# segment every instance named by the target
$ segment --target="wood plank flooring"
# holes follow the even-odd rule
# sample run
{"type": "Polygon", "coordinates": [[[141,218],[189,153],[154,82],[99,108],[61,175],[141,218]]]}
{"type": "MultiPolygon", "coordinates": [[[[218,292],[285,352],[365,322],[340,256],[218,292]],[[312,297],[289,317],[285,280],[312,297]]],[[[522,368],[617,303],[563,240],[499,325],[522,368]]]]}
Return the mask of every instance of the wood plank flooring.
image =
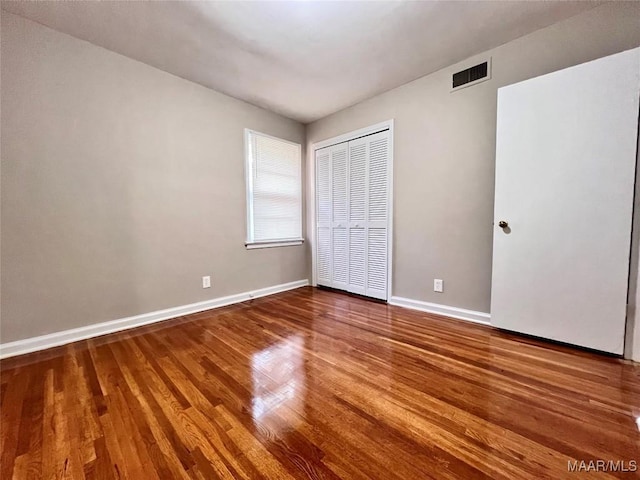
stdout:
{"type": "Polygon", "coordinates": [[[509,334],[490,328],[311,288],[297,290],[1,362],[1,479],[75,478],[182,479],[252,478],[395,479],[445,479],[638,478],[638,472],[568,472],[568,461],[576,460],[639,461],[640,367],[629,362],[509,334]]]}

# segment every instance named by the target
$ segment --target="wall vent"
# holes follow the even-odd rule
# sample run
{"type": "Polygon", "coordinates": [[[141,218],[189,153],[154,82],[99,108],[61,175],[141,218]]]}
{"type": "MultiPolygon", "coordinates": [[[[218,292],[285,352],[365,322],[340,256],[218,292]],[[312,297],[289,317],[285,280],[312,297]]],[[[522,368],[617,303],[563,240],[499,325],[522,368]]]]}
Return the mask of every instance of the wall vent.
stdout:
{"type": "Polygon", "coordinates": [[[452,79],[452,86],[451,90],[453,91],[479,83],[489,79],[491,74],[490,69],[491,65],[490,58],[489,60],[466,69],[453,74],[452,79]]]}

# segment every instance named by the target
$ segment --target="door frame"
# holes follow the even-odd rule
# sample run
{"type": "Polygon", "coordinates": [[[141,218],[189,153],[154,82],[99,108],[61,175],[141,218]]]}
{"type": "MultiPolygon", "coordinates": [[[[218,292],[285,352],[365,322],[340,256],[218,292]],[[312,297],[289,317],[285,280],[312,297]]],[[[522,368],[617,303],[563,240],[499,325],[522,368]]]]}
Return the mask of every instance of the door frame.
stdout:
{"type": "Polygon", "coordinates": [[[388,207],[387,236],[387,303],[392,298],[393,268],[393,193],[393,183],[394,179],[393,170],[394,144],[394,119],[385,121],[324,140],[312,143],[309,152],[307,173],[308,179],[306,200],[308,205],[313,206],[309,210],[309,217],[308,222],[310,235],[308,239],[310,243],[312,258],[312,265],[311,286],[317,286],[317,211],[316,180],[316,151],[320,149],[386,130],[389,130],[389,151],[387,203],[388,207]]]}

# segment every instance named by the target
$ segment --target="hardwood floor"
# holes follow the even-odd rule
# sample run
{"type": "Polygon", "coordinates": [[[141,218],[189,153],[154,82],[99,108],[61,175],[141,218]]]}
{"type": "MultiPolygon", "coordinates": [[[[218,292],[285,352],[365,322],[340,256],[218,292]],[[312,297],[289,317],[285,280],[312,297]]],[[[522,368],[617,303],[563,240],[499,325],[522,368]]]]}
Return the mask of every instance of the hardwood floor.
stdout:
{"type": "Polygon", "coordinates": [[[310,288],[297,290],[1,362],[1,478],[110,478],[149,479],[195,478],[458,479],[487,478],[523,479],[558,478],[637,478],[638,473],[568,472],[568,460],[598,460],[639,461],[640,367],[621,360],[508,334],[494,329],[310,288]]]}

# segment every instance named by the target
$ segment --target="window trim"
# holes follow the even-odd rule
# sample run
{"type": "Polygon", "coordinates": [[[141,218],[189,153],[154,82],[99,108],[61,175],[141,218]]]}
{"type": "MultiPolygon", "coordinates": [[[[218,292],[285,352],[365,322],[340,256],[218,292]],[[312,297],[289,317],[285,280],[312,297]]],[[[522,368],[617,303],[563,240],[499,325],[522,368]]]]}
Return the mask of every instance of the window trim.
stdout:
{"type": "Polygon", "coordinates": [[[245,127],[244,131],[245,175],[246,220],[246,235],[245,246],[247,250],[254,249],[268,248],[301,245],[304,241],[303,235],[304,227],[303,217],[304,209],[304,200],[302,166],[302,145],[298,143],[254,130],[245,127]],[[253,227],[252,221],[253,217],[252,181],[253,181],[251,160],[251,134],[259,135],[283,142],[297,147],[299,160],[300,186],[300,209],[301,229],[299,238],[286,238],[266,240],[250,240],[253,227]]]}
{"type": "Polygon", "coordinates": [[[271,241],[263,241],[248,243],[244,243],[247,250],[254,249],[269,248],[278,247],[295,246],[304,244],[304,239],[297,239],[295,240],[271,241]]]}

